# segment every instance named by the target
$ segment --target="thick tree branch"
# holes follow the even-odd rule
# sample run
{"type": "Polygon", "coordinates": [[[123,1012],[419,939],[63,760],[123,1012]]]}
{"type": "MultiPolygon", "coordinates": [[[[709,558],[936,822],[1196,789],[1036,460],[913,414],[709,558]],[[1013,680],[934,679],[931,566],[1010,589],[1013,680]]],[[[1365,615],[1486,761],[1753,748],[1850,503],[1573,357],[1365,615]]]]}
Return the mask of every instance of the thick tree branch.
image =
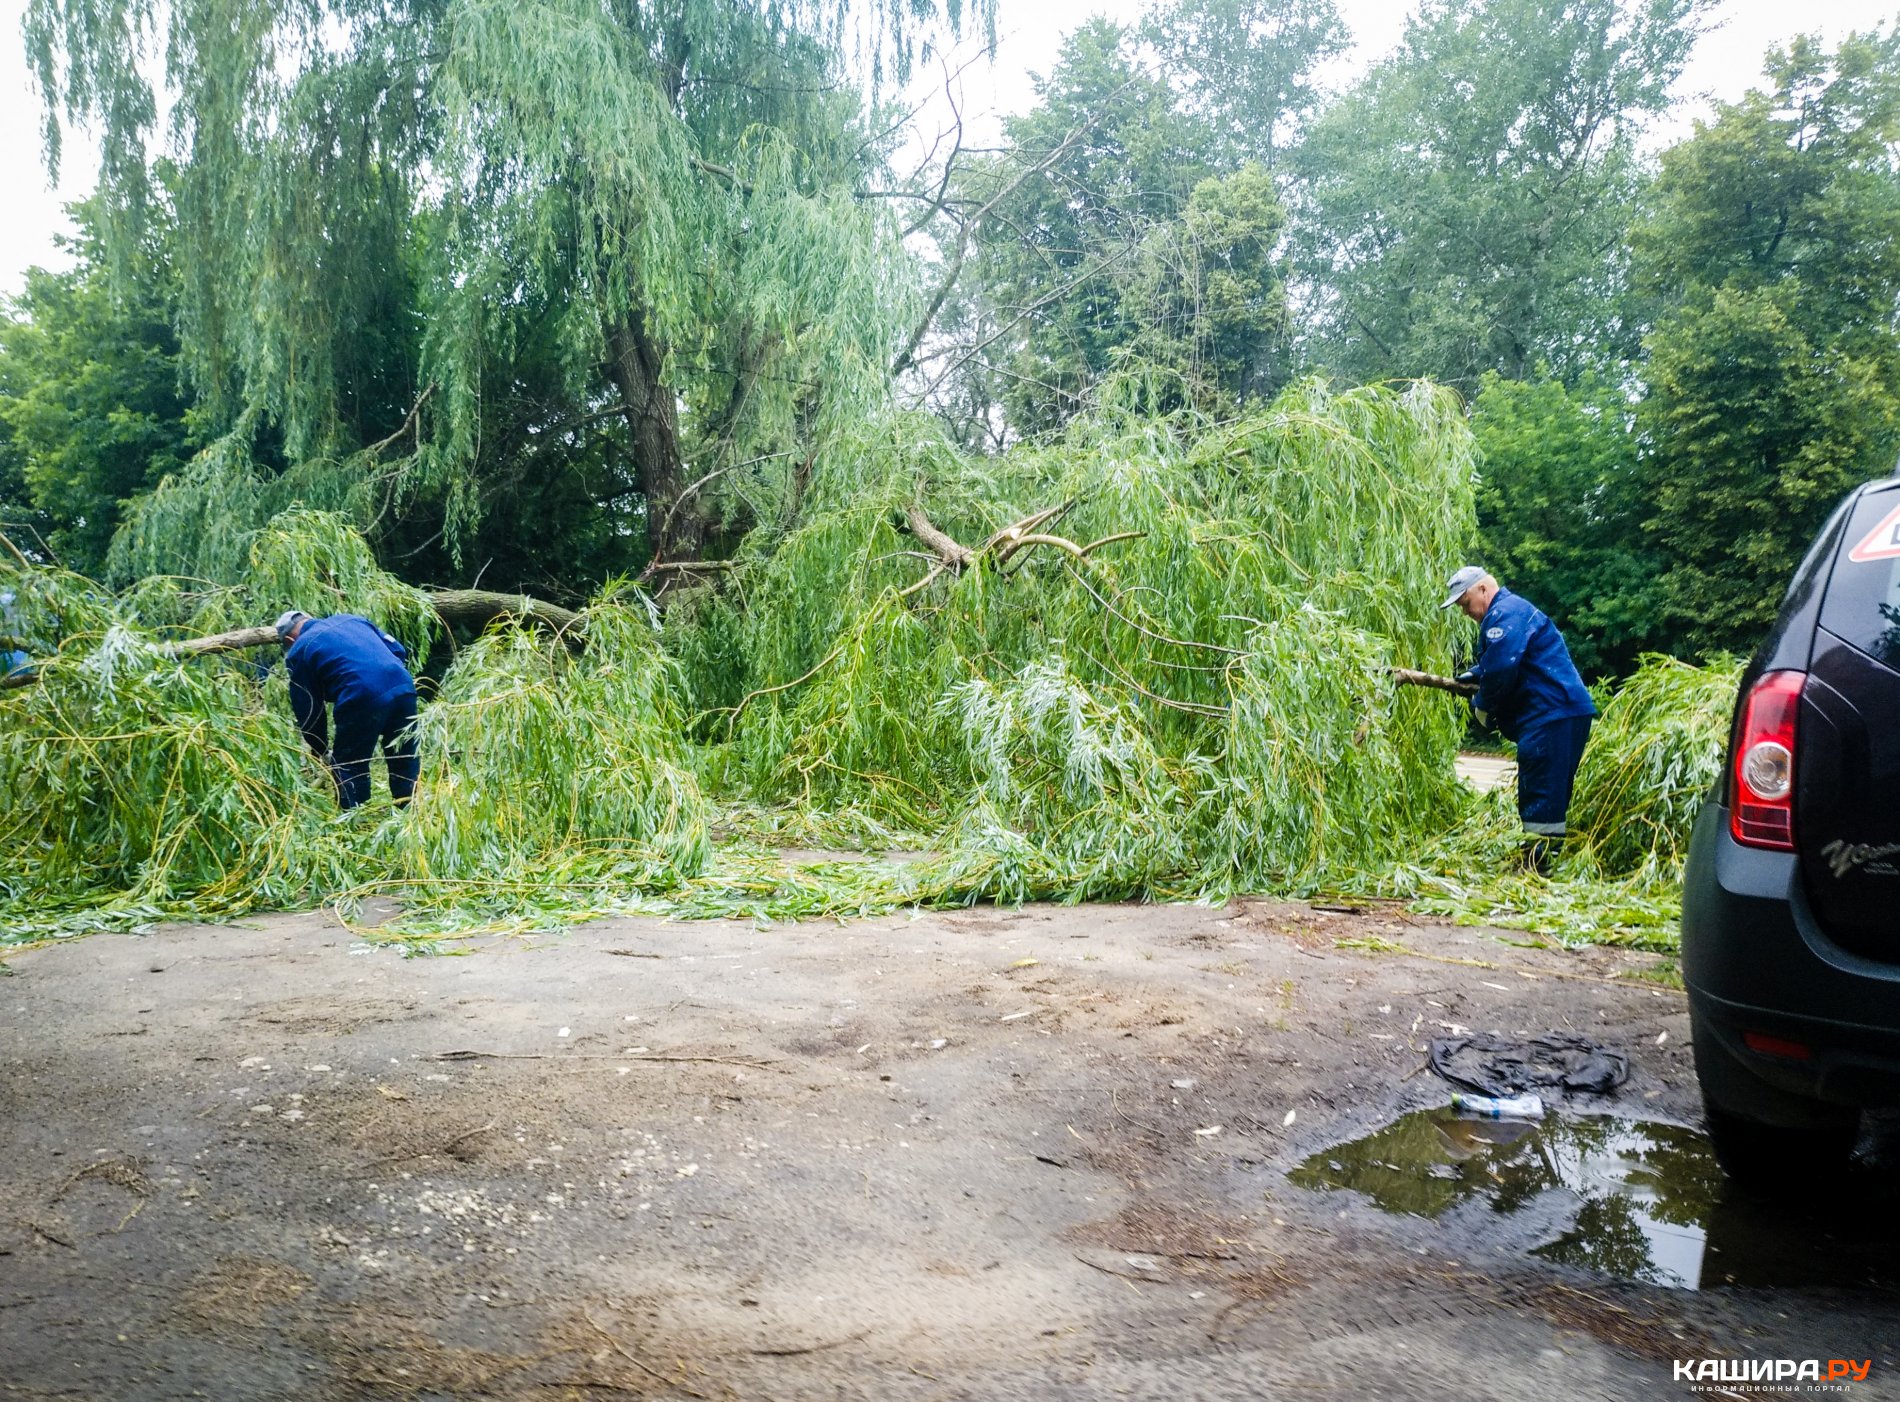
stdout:
{"type": "Polygon", "coordinates": [[[1080,562],[1094,551],[1112,543],[1141,537],[1142,532],[1120,532],[1082,545],[1064,537],[1039,529],[1060,518],[1075,505],[1074,499],[1037,512],[992,534],[981,547],[974,549],[961,544],[930,521],[920,505],[914,503],[906,509],[906,520],[911,532],[932,549],[936,558],[925,577],[900,592],[902,598],[919,591],[944,571],[959,572],[987,555],[999,569],[1017,554],[1038,545],[1053,548],[1080,562]]]}
{"type": "Polygon", "coordinates": [[[974,561],[977,553],[962,545],[931,523],[919,505],[913,504],[907,509],[906,516],[911,532],[932,549],[939,557],[944,567],[960,570],[974,561]]]}
{"type": "Polygon", "coordinates": [[[1396,685],[1407,685],[1442,691],[1461,696],[1474,696],[1477,690],[1475,685],[1453,679],[1408,669],[1395,667],[1388,670],[1396,685]]]}
{"type": "Polygon", "coordinates": [[[585,624],[584,614],[526,595],[468,589],[432,592],[429,599],[439,619],[447,626],[461,626],[478,629],[485,628],[498,618],[511,618],[544,628],[572,648],[579,649],[585,624]]]}
{"type": "Polygon", "coordinates": [[[738,566],[733,560],[705,560],[703,561],[655,562],[648,565],[642,576],[668,574],[715,573],[730,571],[738,566]]]}
{"type": "Polygon", "coordinates": [[[754,186],[743,180],[729,167],[694,156],[690,163],[697,169],[720,178],[739,192],[749,197],[754,194],[754,186]]]}
{"type": "MultiPolygon", "coordinates": [[[[500,618],[510,618],[545,629],[572,650],[579,651],[584,647],[585,614],[526,595],[468,589],[436,591],[427,596],[443,626],[459,626],[481,630],[500,618]]],[[[231,630],[214,635],[171,641],[160,645],[164,652],[180,658],[284,644],[274,627],[265,625],[231,630]]],[[[40,673],[27,669],[0,677],[0,690],[36,684],[40,673]]],[[[722,562],[692,568],[718,568],[722,562]]]]}

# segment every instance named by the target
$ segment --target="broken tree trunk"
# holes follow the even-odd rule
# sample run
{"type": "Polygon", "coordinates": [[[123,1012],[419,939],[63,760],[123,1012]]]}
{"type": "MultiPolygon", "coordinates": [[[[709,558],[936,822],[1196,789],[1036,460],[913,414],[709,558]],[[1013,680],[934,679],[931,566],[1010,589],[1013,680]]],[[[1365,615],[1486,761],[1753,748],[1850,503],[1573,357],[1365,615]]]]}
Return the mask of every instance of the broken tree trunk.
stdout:
{"type": "Polygon", "coordinates": [[[1069,539],[1039,530],[1062,516],[1075,504],[1074,500],[1034,513],[994,533],[976,550],[962,544],[931,522],[919,504],[914,503],[906,508],[905,519],[910,531],[938,557],[925,576],[899,593],[904,597],[921,590],[945,571],[959,572],[987,556],[1000,570],[1015,554],[1037,545],[1055,548],[1077,561],[1084,560],[1094,551],[1109,544],[1141,537],[1142,532],[1121,532],[1081,545],[1069,539]]]}
{"type": "MultiPolygon", "coordinates": [[[[427,596],[443,625],[482,630],[500,618],[513,618],[545,629],[576,652],[584,647],[585,614],[528,596],[469,589],[437,591],[427,596]]],[[[274,627],[266,625],[238,629],[202,637],[170,641],[161,646],[174,656],[192,656],[283,644],[274,627]]],[[[37,671],[21,670],[0,677],[0,690],[34,684],[39,679],[37,671]]]]}
{"type": "Polygon", "coordinates": [[[511,617],[543,627],[572,645],[579,645],[578,633],[584,626],[583,614],[528,596],[469,589],[437,591],[429,595],[430,602],[444,625],[483,629],[499,617],[511,617]]]}
{"type": "Polygon", "coordinates": [[[1474,684],[1459,681],[1455,679],[1403,668],[1390,668],[1390,674],[1396,684],[1415,686],[1443,691],[1453,694],[1468,697],[1476,694],[1477,688],[1474,684]]]}

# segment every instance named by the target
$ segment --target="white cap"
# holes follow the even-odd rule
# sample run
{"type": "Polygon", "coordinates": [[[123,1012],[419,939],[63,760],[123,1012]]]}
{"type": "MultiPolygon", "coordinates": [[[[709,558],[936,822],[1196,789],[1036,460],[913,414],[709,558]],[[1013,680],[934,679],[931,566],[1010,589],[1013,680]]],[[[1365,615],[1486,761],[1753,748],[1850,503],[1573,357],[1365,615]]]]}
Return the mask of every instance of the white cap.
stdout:
{"type": "Polygon", "coordinates": [[[291,632],[299,622],[308,620],[311,616],[300,610],[287,610],[276,619],[274,624],[275,630],[281,638],[288,639],[291,632]]]}
{"type": "Polygon", "coordinates": [[[1474,565],[1465,565],[1456,570],[1448,580],[1448,596],[1440,607],[1449,608],[1456,604],[1467,592],[1485,578],[1487,573],[1482,567],[1474,565]]]}

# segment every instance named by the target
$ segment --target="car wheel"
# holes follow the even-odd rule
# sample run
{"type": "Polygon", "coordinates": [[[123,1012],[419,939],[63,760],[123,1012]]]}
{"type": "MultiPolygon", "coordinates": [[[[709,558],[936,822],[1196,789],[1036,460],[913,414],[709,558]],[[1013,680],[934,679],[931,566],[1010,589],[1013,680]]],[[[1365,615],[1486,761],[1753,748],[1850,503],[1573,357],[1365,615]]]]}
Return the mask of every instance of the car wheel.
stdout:
{"type": "Polygon", "coordinates": [[[1717,1162],[1728,1177],[1741,1186],[1759,1194],[1777,1196],[1836,1178],[1844,1173],[1859,1133],[1857,1114],[1836,1122],[1798,1128],[1762,1124],[1720,1108],[1705,1100],[1706,1121],[1717,1162]]]}
{"type": "Polygon", "coordinates": [[[1692,1038],[1710,1138],[1718,1164],[1732,1181],[1763,1195],[1780,1195],[1792,1188],[1810,1187],[1843,1174],[1858,1137],[1859,1117],[1857,1110],[1798,1095],[1763,1081],[1725,1047],[1692,1015],[1692,1038]]]}

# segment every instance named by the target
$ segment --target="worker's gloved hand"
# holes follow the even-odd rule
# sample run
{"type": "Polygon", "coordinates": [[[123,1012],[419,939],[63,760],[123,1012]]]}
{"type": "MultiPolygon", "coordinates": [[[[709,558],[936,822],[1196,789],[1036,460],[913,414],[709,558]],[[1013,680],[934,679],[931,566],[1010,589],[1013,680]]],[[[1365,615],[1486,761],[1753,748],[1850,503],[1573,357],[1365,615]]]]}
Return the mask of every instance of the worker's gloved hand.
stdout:
{"type": "Polygon", "coordinates": [[[1489,728],[1490,724],[1488,713],[1474,705],[1473,708],[1473,713],[1480,727],[1489,728]]]}
{"type": "Polygon", "coordinates": [[[1467,669],[1456,674],[1454,681],[1465,684],[1474,685],[1479,681],[1478,673],[1473,669],[1467,669]]]}

